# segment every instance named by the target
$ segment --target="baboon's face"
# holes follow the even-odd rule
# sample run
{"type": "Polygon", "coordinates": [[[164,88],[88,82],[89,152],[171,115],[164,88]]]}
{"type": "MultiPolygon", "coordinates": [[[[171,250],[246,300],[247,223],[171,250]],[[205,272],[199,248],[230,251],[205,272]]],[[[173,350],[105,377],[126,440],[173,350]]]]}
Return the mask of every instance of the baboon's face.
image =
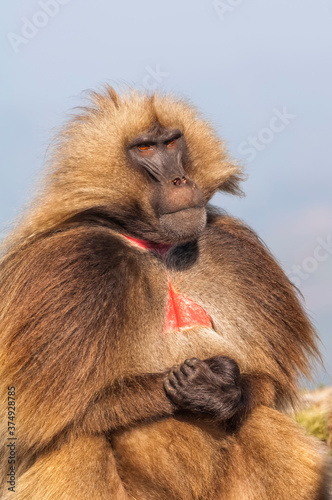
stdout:
{"type": "Polygon", "coordinates": [[[185,140],[180,130],[174,129],[168,129],[157,125],[148,131],[137,136],[128,146],[128,157],[133,167],[143,173],[148,180],[149,186],[151,207],[155,215],[158,234],[162,242],[176,243],[188,241],[198,236],[205,226],[206,222],[206,211],[204,198],[201,189],[187,176],[185,166],[189,160],[187,154],[185,140]]]}

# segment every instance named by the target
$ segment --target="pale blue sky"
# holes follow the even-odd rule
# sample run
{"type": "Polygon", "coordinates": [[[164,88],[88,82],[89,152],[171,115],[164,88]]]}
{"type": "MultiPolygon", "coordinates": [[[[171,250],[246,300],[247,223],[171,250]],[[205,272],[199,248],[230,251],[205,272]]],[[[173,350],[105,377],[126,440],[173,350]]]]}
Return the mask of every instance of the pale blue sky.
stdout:
{"type": "Polygon", "coordinates": [[[149,0],[119,2],[76,0],[26,0],[22,2],[6,2],[2,7],[0,26],[2,36],[1,53],[1,109],[0,232],[5,232],[7,226],[30,196],[44,159],[46,148],[54,131],[64,120],[71,108],[82,103],[82,90],[100,88],[106,80],[116,86],[123,84],[172,91],[193,101],[215,125],[234,156],[245,165],[249,178],[245,184],[246,198],[240,199],[218,194],[214,200],[217,205],[242,218],[256,230],[303,293],[307,309],[321,336],[327,373],[319,370],[316,381],[332,382],[332,286],[332,182],[330,149],[332,126],[332,4],[330,0],[236,0],[214,1],[170,0],[161,3],[149,0]]]}

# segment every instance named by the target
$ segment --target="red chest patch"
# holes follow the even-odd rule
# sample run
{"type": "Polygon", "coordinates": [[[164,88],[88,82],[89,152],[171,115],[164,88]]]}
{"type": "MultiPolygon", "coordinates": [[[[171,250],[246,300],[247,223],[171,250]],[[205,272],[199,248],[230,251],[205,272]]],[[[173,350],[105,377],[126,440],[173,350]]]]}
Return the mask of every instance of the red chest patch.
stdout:
{"type": "MultiPolygon", "coordinates": [[[[212,321],[210,317],[202,307],[186,296],[175,291],[170,281],[169,282],[169,294],[165,320],[165,332],[181,331],[189,328],[201,326],[202,327],[212,327],[212,321]]],[[[124,236],[135,245],[141,248],[158,252],[160,255],[165,256],[168,251],[171,247],[171,245],[161,245],[143,240],[137,239],[123,235],[124,236]]]]}
{"type": "Polygon", "coordinates": [[[181,331],[185,329],[197,326],[208,327],[212,327],[212,322],[210,317],[202,307],[189,298],[175,291],[171,283],[169,281],[169,297],[166,311],[165,326],[165,332],[176,331],[181,331]]]}

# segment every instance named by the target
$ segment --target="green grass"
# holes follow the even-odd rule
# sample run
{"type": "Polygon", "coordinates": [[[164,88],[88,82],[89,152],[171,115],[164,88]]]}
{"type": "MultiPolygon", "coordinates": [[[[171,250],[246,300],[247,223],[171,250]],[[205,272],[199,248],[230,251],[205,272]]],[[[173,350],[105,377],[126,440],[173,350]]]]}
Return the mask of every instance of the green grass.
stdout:
{"type": "Polygon", "coordinates": [[[320,409],[314,406],[308,408],[297,413],[295,417],[296,421],[310,434],[313,435],[319,439],[325,441],[327,441],[329,434],[327,426],[327,414],[323,413],[320,409]]]}

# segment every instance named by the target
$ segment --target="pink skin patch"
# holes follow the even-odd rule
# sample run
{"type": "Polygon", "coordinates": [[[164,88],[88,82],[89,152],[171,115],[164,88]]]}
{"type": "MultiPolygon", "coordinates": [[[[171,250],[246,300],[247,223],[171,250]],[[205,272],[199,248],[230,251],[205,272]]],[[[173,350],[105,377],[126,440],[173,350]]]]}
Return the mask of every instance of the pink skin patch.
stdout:
{"type": "Polygon", "coordinates": [[[181,331],[190,328],[199,326],[212,328],[212,322],[210,317],[202,307],[189,298],[175,291],[170,281],[169,282],[169,295],[166,313],[165,326],[165,332],[176,331],[181,331]]]}
{"type": "Polygon", "coordinates": [[[150,241],[138,239],[122,234],[124,237],[136,246],[142,248],[147,249],[145,250],[155,251],[164,257],[167,253],[172,247],[172,245],[162,244],[155,243],[150,241]]]}
{"type": "MultiPolygon", "coordinates": [[[[212,328],[212,321],[210,317],[202,307],[186,296],[177,292],[173,287],[168,277],[169,289],[169,294],[164,327],[165,332],[181,331],[189,328],[198,327],[207,327],[212,328]]],[[[164,257],[172,246],[171,245],[159,244],[130,237],[126,235],[122,235],[128,240],[136,246],[148,250],[157,252],[164,257]]]]}

